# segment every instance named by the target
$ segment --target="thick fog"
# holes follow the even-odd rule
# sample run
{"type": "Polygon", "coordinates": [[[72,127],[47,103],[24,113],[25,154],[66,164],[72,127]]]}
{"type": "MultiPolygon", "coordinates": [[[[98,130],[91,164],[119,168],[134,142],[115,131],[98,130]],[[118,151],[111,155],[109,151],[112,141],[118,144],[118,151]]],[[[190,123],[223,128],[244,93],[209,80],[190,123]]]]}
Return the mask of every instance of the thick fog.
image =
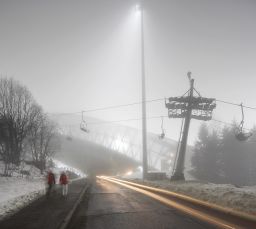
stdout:
{"type": "MultiPolygon", "coordinates": [[[[83,110],[141,101],[140,56],[140,22],[138,14],[135,10],[136,1],[120,1],[116,0],[100,1],[9,1],[1,0],[0,5],[0,26],[1,30],[0,55],[0,69],[2,75],[14,77],[28,87],[38,102],[50,113],[61,113],[78,112],[83,110]]],[[[192,75],[195,79],[195,86],[202,96],[211,97],[236,103],[242,102],[250,107],[255,105],[253,94],[255,82],[255,55],[256,47],[255,42],[256,34],[254,25],[256,5],[255,1],[209,1],[195,0],[171,1],[163,0],[159,1],[149,0],[144,2],[145,61],[146,77],[146,96],[148,100],[173,96],[182,96],[188,89],[187,71],[192,71],[192,75]]],[[[117,109],[93,112],[87,115],[107,120],[118,120],[140,118],[140,105],[117,109]]],[[[241,116],[239,107],[217,103],[217,108],[214,112],[214,118],[221,121],[230,122],[235,119],[239,120],[241,116]]],[[[167,116],[167,111],[163,101],[147,103],[147,116],[167,116]]],[[[165,119],[165,127],[167,136],[174,139],[178,139],[180,124],[180,120],[171,120],[165,119]]],[[[161,119],[148,120],[148,131],[156,133],[160,132],[161,119]]],[[[191,122],[189,143],[193,144],[200,124],[197,120],[191,122]]],[[[254,111],[246,110],[245,126],[249,128],[254,124],[254,111]]],[[[121,123],[141,128],[140,121],[121,123]]],[[[211,121],[209,125],[218,126],[217,122],[211,121]]]]}
{"type": "MultiPolygon", "coordinates": [[[[137,129],[141,129],[141,46],[141,12],[135,8],[139,1],[101,0],[91,1],[81,0],[73,2],[67,1],[9,1],[1,0],[0,5],[0,71],[1,77],[13,78],[27,87],[37,102],[50,117],[56,120],[71,116],[76,116],[76,123],[61,123],[60,132],[78,137],[75,133],[74,126],[80,131],[80,122],[87,122],[89,117],[102,121],[88,123],[88,131],[94,125],[107,127],[109,121],[137,129]]],[[[166,138],[178,141],[180,134],[181,118],[167,118],[168,112],[165,106],[164,98],[182,96],[189,88],[187,72],[191,71],[197,95],[209,98],[216,98],[217,106],[213,111],[213,120],[206,121],[210,136],[213,129],[221,139],[225,127],[231,127],[231,136],[235,135],[235,130],[230,124],[235,122],[239,124],[242,118],[240,103],[244,104],[244,130],[249,131],[255,123],[255,102],[254,97],[255,73],[256,33],[254,24],[256,5],[254,1],[231,0],[223,1],[198,0],[168,1],[144,0],[143,5],[144,50],[147,110],[147,131],[156,136],[164,132],[166,138]]],[[[198,146],[200,142],[199,127],[205,122],[192,119],[190,124],[188,144],[198,146]]],[[[218,148],[216,152],[222,152],[222,148],[218,148]]],[[[252,146],[248,152],[255,146],[251,139],[252,146]]],[[[200,152],[205,149],[196,149],[200,152]]]]}

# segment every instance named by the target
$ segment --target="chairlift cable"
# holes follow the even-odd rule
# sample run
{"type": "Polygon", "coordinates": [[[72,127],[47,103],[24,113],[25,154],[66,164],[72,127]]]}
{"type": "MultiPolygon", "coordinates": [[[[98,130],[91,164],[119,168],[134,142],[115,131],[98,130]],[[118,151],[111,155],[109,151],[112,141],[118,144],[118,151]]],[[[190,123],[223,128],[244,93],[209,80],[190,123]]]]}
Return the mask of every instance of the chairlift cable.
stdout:
{"type": "MultiPolygon", "coordinates": [[[[117,120],[109,121],[95,122],[87,123],[89,125],[106,124],[111,123],[122,122],[135,121],[139,121],[143,119],[141,118],[132,118],[130,119],[117,120]]],[[[169,117],[167,116],[152,116],[150,117],[145,118],[148,119],[158,119],[162,117],[169,117]]]]}
{"type": "MultiPolygon", "coordinates": [[[[125,107],[142,104],[141,100],[140,102],[136,102],[132,103],[117,105],[104,107],[92,109],[86,110],[84,110],[82,111],[86,113],[104,110],[116,109],[117,108],[125,107]]],[[[53,115],[59,115],[57,116],[64,115],[81,114],[81,111],[77,112],[73,112],[67,113],[69,112],[63,113],[48,113],[46,114],[53,115]]],[[[217,102],[223,103],[236,106],[240,106],[241,104],[230,102],[222,100],[216,99],[217,102]]],[[[144,102],[149,103],[161,101],[165,101],[166,98],[156,98],[158,99],[147,100],[144,102]]],[[[247,106],[243,105],[243,108],[254,110],[256,110],[256,107],[247,106]]],[[[186,95],[189,92],[187,91],[186,93],[182,95],[182,97],[186,95]]],[[[197,94],[198,92],[200,96],[200,94],[198,91],[197,94]]]]}
{"type": "MultiPolygon", "coordinates": [[[[130,106],[142,104],[142,101],[138,102],[137,102],[125,104],[111,106],[99,108],[87,110],[83,110],[83,112],[88,113],[86,112],[91,112],[105,110],[113,109],[117,108],[130,106]]],[[[166,99],[164,98],[160,98],[158,99],[147,100],[144,102],[148,103],[160,101],[166,99]]]]}
{"type": "MultiPolygon", "coordinates": [[[[231,105],[237,106],[241,106],[241,104],[230,102],[222,100],[216,99],[217,102],[219,102],[231,105]]],[[[251,109],[252,110],[256,110],[256,107],[247,106],[243,105],[243,108],[251,109]]]]}

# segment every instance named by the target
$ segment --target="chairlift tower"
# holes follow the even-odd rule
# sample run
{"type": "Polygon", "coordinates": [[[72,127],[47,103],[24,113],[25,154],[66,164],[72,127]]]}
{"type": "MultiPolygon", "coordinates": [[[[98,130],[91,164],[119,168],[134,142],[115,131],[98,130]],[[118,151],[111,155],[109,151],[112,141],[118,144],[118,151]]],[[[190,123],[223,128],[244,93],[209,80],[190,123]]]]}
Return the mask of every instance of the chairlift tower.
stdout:
{"type": "Polygon", "coordinates": [[[165,104],[168,111],[168,118],[180,118],[185,119],[184,125],[183,127],[180,148],[178,149],[178,153],[176,166],[173,174],[170,180],[185,180],[184,173],[184,166],[186,149],[190,123],[191,119],[195,119],[200,120],[207,121],[212,119],[212,113],[216,106],[216,99],[212,98],[207,98],[201,97],[201,95],[195,90],[194,85],[194,79],[191,78],[191,74],[189,71],[188,76],[190,85],[190,89],[184,96],[178,97],[170,97],[165,104]],[[194,90],[199,96],[194,97],[194,90]]]}

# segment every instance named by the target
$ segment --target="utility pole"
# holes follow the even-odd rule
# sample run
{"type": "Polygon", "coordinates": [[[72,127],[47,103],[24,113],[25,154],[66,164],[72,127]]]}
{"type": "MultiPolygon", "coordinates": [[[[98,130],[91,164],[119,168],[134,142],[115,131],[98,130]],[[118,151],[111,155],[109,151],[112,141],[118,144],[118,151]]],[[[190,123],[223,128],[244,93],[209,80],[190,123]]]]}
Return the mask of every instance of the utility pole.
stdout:
{"type": "Polygon", "coordinates": [[[189,72],[188,75],[190,86],[190,90],[189,88],[188,94],[180,97],[169,97],[169,103],[166,103],[166,107],[168,108],[168,114],[169,118],[184,118],[185,120],[180,147],[178,153],[176,167],[174,173],[171,178],[171,180],[185,180],[184,171],[184,166],[186,150],[190,123],[191,119],[203,120],[204,121],[211,120],[212,116],[212,112],[216,107],[216,100],[212,98],[207,98],[201,97],[201,95],[195,90],[194,85],[194,79],[191,78],[191,72],[189,72]],[[194,91],[196,91],[198,95],[197,97],[194,97],[194,91]]]}
{"type": "Polygon", "coordinates": [[[142,145],[143,155],[142,159],[143,163],[143,180],[146,179],[148,171],[147,151],[147,132],[146,113],[146,96],[145,69],[144,49],[144,25],[143,10],[142,0],[140,4],[141,28],[141,73],[142,93],[142,145]]]}

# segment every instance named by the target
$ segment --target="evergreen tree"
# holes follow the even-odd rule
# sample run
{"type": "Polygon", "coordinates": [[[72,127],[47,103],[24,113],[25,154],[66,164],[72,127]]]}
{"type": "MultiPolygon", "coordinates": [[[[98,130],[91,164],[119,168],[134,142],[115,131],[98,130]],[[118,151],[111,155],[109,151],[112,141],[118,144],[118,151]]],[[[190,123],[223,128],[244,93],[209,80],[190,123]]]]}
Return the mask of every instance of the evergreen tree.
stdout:
{"type": "Polygon", "coordinates": [[[249,175],[248,181],[248,185],[256,185],[256,128],[255,126],[252,130],[252,137],[248,140],[247,145],[247,161],[246,165],[248,168],[248,177],[249,175]]]}
{"type": "Polygon", "coordinates": [[[238,141],[235,137],[235,133],[236,127],[235,122],[234,124],[231,128],[225,127],[223,128],[222,132],[221,155],[221,169],[226,183],[230,183],[236,185],[245,185],[249,183],[249,173],[250,169],[248,163],[248,142],[244,142],[238,141]]]}
{"type": "Polygon", "coordinates": [[[216,131],[212,131],[210,134],[206,124],[202,124],[200,128],[198,136],[198,140],[195,144],[194,150],[194,154],[191,160],[192,165],[193,169],[193,174],[199,179],[208,181],[213,182],[219,182],[220,180],[219,165],[220,140],[216,131]]]}
{"type": "Polygon", "coordinates": [[[256,126],[252,130],[253,136],[247,141],[243,142],[236,140],[235,134],[237,127],[235,121],[232,127],[224,127],[221,131],[221,137],[219,137],[216,131],[209,131],[206,124],[203,124],[200,128],[197,140],[194,147],[194,153],[191,160],[193,169],[192,172],[196,178],[212,182],[229,183],[236,185],[256,185],[256,126]]]}

